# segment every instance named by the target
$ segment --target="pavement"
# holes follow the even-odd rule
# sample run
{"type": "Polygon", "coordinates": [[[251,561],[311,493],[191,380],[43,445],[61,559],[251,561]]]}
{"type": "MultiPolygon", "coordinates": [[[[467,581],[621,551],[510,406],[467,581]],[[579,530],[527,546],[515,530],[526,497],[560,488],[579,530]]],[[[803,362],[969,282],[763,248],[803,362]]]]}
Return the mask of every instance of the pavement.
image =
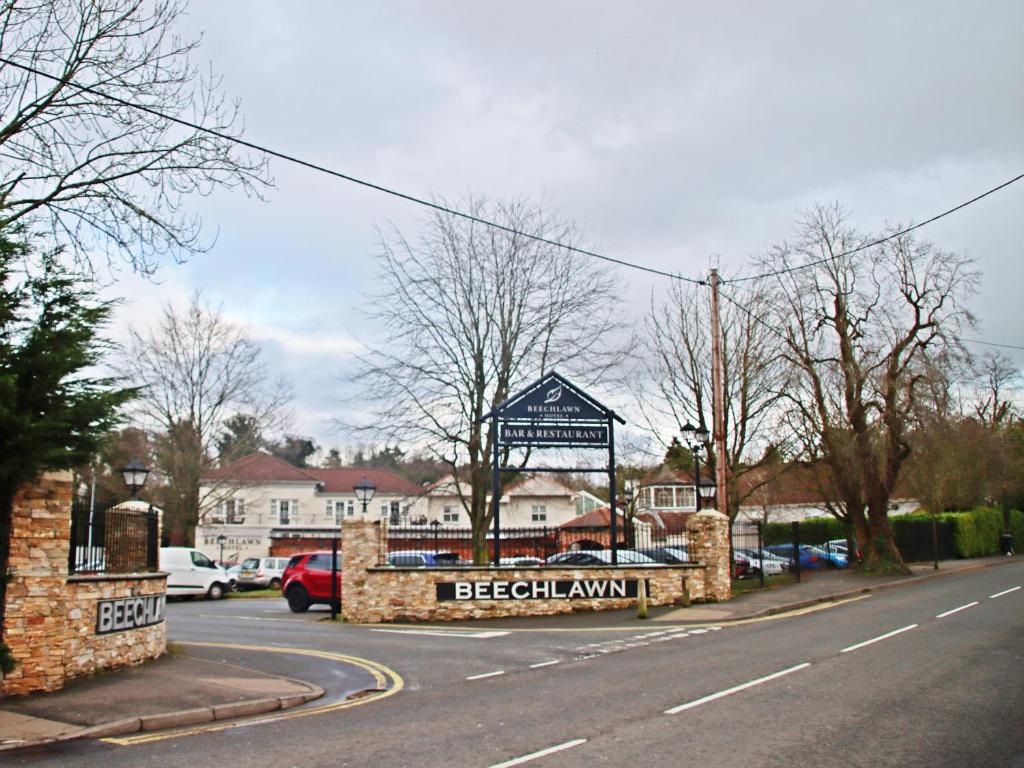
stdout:
{"type": "MultiPolygon", "coordinates": [[[[167,655],[143,665],[105,672],[72,682],[59,692],[10,698],[0,701],[0,751],[74,739],[104,738],[244,717],[298,706],[324,695],[324,690],[315,684],[260,671],[216,658],[208,658],[170,642],[167,655]]],[[[843,571],[805,573],[801,582],[745,593],[726,603],[650,609],[649,622],[679,624],[720,624],[755,619],[856,597],[878,590],[891,589],[1005,564],[1019,558],[994,557],[941,562],[937,571],[930,565],[913,565],[908,576],[875,576],[843,571]]],[[[636,610],[543,617],[484,620],[473,625],[493,627],[565,628],[636,626],[636,610]]]]}

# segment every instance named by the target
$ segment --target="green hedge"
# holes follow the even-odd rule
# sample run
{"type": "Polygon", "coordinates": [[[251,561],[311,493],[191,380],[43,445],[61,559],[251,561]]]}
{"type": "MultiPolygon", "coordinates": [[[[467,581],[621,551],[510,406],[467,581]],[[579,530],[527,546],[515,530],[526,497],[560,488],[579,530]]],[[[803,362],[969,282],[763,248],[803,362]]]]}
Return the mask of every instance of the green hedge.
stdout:
{"type": "MultiPolygon", "coordinates": [[[[999,554],[1003,524],[1002,511],[989,507],[979,507],[968,511],[943,513],[938,516],[940,539],[940,557],[968,558],[999,554]]],[[[922,542],[927,542],[928,558],[931,551],[931,517],[925,512],[890,517],[898,547],[913,559],[921,559],[922,542]]],[[[829,540],[845,538],[847,529],[841,521],[831,518],[811,518],[800,522],[800,542],[807,544],[819,544],[829,540]]],[[[793,539],[791,523],[769,523],[764,526],[764,545],[788,543],[793,539]]],[[[1010,530],[1014,540],[1015,551],[1024,552],[1024,511],[1012,510],[1010,514],[1010,530]]]]}

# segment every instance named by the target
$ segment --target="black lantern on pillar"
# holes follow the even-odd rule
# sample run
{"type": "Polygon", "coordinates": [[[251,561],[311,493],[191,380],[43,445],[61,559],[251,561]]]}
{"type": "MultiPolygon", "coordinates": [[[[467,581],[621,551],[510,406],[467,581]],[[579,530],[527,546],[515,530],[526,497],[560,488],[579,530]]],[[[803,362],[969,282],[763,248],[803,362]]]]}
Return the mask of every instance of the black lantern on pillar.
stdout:
{"type": "Polygon", "coordinates": [[[355,495],[362,505],[362,511],[365,519],[369,503],[375,494],[376,487],[365,475],[353,488],[355,495]]]}
{"type": "Polygon", "coordinates": [[[706,445],[711,436],[704,426],[695,426],[688,422],[681,429],[682,441],[691,452],[694,463],[694,478],[695,508],[698,513],[702,508],[701,499],[710,499],[714,494],[713,488],[709,495],[705,494],[700,474],[699,449],[706,445]]]}
{"type": "Polygon", "coordinates": [[[133,458],[127,465],[120,470],[124,481],[130,492],[132,499],[137,499],[138,495],[145,483],[150,470],[141,463],[137,458],[133,458]]]}

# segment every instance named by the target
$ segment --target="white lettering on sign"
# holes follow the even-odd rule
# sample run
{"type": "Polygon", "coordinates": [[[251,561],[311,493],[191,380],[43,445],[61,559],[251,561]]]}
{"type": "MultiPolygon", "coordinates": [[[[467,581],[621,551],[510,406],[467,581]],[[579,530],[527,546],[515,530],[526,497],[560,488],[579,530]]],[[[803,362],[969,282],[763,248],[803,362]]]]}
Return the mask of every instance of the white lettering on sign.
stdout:
{"type": "Polygon", "coordinates": [[[598,599],[635,598],[638,592],[636,579],[582,579],[578,580],[514,581],[480,581],[440,582],[436,584],[437,599],[441,601],[450,600],[515,600],[538,599],[598,599]]]}
{"type": "Polygon", "coordinates": [[[99,601],[97,608],[96,634],[104,634],[141,628],[160,623],[164,620],[166,598],[165,594],[131,597],[99,601]]]}

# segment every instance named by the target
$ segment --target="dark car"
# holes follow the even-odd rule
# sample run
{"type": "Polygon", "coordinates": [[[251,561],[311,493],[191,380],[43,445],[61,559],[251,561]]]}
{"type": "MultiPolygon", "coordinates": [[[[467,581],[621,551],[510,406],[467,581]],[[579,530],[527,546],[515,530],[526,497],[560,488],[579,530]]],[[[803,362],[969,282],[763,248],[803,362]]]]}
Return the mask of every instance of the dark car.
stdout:
{"type": "Polygon", "coordinates": [[[689,563],[688,550],[683,546],[664,546],[662,547],[653,547],[639,548],[636,551],[647,556],[660,563],[670,564],[689,563]]]}
{"type": "MultiPolygon", "coordinates": [[[[331,605],[331,587],[332,557],[330,552],[309,552],[292,556],[282,576],[282,591],[292,612],[299,613],[307,611],[310,606],[316,604],[331,605]]],[[[340,553],[337,557],[337,607],[339,610],[342,591],[342,577],[341,558],[340,553]]]]}

